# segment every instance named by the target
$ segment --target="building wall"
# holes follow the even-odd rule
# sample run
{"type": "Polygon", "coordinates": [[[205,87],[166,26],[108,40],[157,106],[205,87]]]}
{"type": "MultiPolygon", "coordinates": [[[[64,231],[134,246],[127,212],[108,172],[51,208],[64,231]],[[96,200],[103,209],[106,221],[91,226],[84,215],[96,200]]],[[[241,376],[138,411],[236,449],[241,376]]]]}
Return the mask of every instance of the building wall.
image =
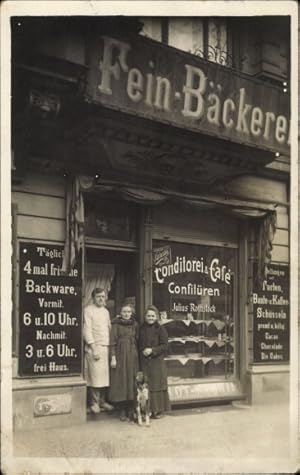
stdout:
{"type": "MultiPolygon", "coordinates": [[[[13,422],[15,430],[36,429],[43,427],[62,427],[84,422],[86,418],[86,384],[81,377],[19,378],[17,365],[18,357],[18,277],[18,250],[15,242],[15,254],[13,300],[14,300],[13,313],[13,411],[14,415],[13,422]],[[62,412],[55,415],[41,417],[36,415],[34,409],[40,398],[58,398],[63,407],[62,412]],[[64,413],[67,404],[70,400],[69,412],[64,413]]],[[[14,208],[14,237],[20,240],[63,243],[65,238],[65,222],[64,177],[47,176],[35,173],[28,173],[20,183],[12,185],[12,204],[14,208]]]]}
{"type": "MultiPolygon", "coordinates": [[[[257,259],[256,236],[250,220],[248,224],[246,259],[248,264],[243,268],[247,272],[246,293],[245,302],[241,302],[241,312],[240,319],[245,319],[245,325],[243,329],[244,322],[240,321],[241,331],[246,334],[241,336],[241,376],[244,383],[248,401],[254,404],[262,404],[277,401],[287,401],[288,393],[289,364],[253,365],[253,307],[252,303],[253,283],[253,261],[257,259]]],[[[224,244],[239,244],[239,222],[228,214],[202,210],[190,207],[181,209],[177,206],[167,205],[156,210],[154,214],[153,237],[161,239],[174,239],[174,237],[185,242],[204,242],[224,244]]],[[[273,242],[272,263],[289,265],[289,232],[288,193],[286,183],[266,178],[250,176],[243,176],[233,181],[228,185],[224,187],[224,192],[237,199],[261,203],[281,203],[277,207],[277,227],[273,242]]]]}
{"type": "MultiPolygon", "coordinates": [[[[13,393],[14,403],[15,427],[19,429],[42,426],[64,425],[85,420],[85,382],[80,378],[45,378],[43,382],[17,378],[17,363],[18,278],[16,261],[14,267],[14,313],[13,317],[14,337],[13,393]],[[72,413],[61,416],[35,418],[32,410],[35,398],[55,394],[71,394],[72,406],[72,413]]],[[[27,173],[21,183],[13,185],[12,202],[14,206],[14,236],[19,240],[34,240],[49,242],[63,243],[65,236],[65,180],[63,176],[51,176],[34,173],[27,173]]],[[[239,350],[245,354],[245,366],[247,373],[246,388],[250,401],[255,404],[286,400],[287,394],[289,372],[288,365],[253,366],[253,310],[251,304],[253,277],[251,273],[253,260],[256,256],[255,243],[255,236],[252,232],[249,236],[247,251],[248,273],[248,301],[245,305],[246,315],[245,347],[239,350]]],[[[172,219],[172,225],[164,219],[163,208],[158,208],[154,218],[153,236],[162,239],[167,236],[171,239],[175,234],[187,242],[200,241],[237,244],[239,239],[237,220],[223,214],[211,216],[210,212],[189,208],[188,213],[172,205],[168,211],[172,219]]],[[[266,29],[262,26],[253,37],[253,27],[247,19],[247,28],[241,27],[238,32],[240,39],[239,45],[241,62],[239,66],[242,71],[257,77],[271,77],[280,83],[289,75],[288,66],[288,50],[286,38],[279,37],[278,29],[266,29]]],[[[277,230],[273,243],[272,262],[282,264],[289,263],[289,217],[286,205],[288,201],[286,183],[260,177],[242,176],[223,188],[227,196],[261,202],[278,203],[277,211],[278,215],[277,230]]],[[[86,33],[62,29],[54,33],[40,25],[41,30],[32,39],[30,43],[24,42],[24,48],[31,52],[37,50],[41,53],[67,61],[69,65],[85,65],[87,60],[86,33]]],[[[288,172],[286,163],[277,161],[277,169],[288,172]]],[[[156,40],[160,40],[157,30],[152,24],[152,33],[156,40]]]]}
{"type": "Polygon", "coordinates": [[[20,239],[37,239],[62,242],[64,241],[65,231],[64,177],[47,176],[34,173],[31,173],[26,175],[20,184],[13,185],[12,198],[12,203],[17,205],[17,237],[20,239]]]}
{"type": "Polygon", "coordinates": [[[236,21],[236,33],[239,39],[240,59],[240,67],[243,72],[264,79],[271,79],[278,82],[278,85],[289,78],[290,74],[289,67],[289,46],[288,23],[288,18],[285,19],[281,18],[266,19],[262,18],[253,18],[252,22],[247,19],[240,19],[236,21]]]}
{"type": "MultiPolygon", "coordinates": [[[[65,226],[64,177],[54,176],[47,176],[34,173],[29,173],[21,183],[13,186],[12,201],[17,207],[16,224],[16,235],[18,239],[24,239],[60,242],[64,241],[65,226]]],[[[190,207],[180,207],[168,204],[157,208],[154,215],[153,237],[161,239],[176,236],[186,242],[201,242],[238,245],[238,227],[237,220],[228,215],[190,207]]],[[[235,180],[230,185],[230,194],[240,198],[283,203],[287,201],[287,193],[285,184],[268,179],[257,177],[245,176],[235,180]]],[[[287,208],[282,205],[277,207],[277,229],[273,243],[272,262],[288,264],[289,260],[289,237],[287,208]]],[[[248,307],[247,332],[247,355],[246,360],[249,367],[253,361],[253,311],[250,303],[248,307]]],[[[248,259],[248,284],[249,302],[252,292],[252,285],[251,264],[256,255],[255,236],[252,232],[249,238],[248,259]]]]}
{"type": "MultiPolygon", "coordinates": [[[[264,404],[284,402],[288,402],[289,392],[289,364],[259,365],[253,364],[253,307],[251,299],[253,291],[253,285],[252,262],[257,257],[256,238],[255,232],[252,230],[248,244],[248,300],[247,331],[247,365],[248,369],[246,382],[249,401],[254,404],[264,404]]],[[[277,207],[277,229],[273,241],[272,258],[271,262],[274,264],[288,265],[290,261],[289,254],[289,219],[288,206],[281,205],[277,207]]],[[[271,198],[273,192],[273,200],[283,203],[288,201],[286,186],[284,183],[279,183],[273,182],[273,186],[268,190],[268,186],[261,186],[257,189],[259,195],[271,198]]],[[[290,319],[294,317],[290,313],[290,319]]],[[[255,196],[255,186],[253,190],[255,196]]]]}

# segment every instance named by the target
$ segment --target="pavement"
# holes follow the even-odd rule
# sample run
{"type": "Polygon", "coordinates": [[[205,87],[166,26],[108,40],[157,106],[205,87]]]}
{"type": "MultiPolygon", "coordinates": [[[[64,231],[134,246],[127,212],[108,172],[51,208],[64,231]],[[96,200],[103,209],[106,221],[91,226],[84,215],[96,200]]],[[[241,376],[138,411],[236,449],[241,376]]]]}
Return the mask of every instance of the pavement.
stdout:
{"type": "Polygon", "coordinates": [[[139,427],[136,423],[121,422],[116,413],[102,413],[96,416],[89,414],[87,423],[79,426],[14,433],[14,457],[61,458],[70,462],[74,470],[74,459],[81,463],[87,460],[91,463],[85,465],[87,473],[144,473],[150,466],[148,473],[164,474],[169,473],[250,473],[291,473],[296,471],[296,463],[290,438],[289,413],[287,405],[259,406],[254,407],[237,403],[227,405],[174,409],[160,420],[151,420],[151,427],[139,427]],[[115,468],[113,462],[123,461],[115,468]],[[92,464],[96,460],[98,465],[92,464]]]}

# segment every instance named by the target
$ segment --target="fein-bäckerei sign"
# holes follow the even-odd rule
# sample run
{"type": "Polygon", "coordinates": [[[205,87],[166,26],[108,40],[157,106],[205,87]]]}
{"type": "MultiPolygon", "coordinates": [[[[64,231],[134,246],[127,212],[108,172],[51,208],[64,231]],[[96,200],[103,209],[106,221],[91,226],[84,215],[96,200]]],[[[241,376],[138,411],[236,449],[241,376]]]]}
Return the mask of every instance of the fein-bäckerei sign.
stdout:
{"type": "Polygon", "coordinates": [[[281,89],[253,79],[247,75],[242,75],[230,69],[142,37],[132,41],[103,36],[94,40],[91,46],[91,56],[88,74],[87,94],[90,100],[108,107],[146,118],[229,140],[262,148],[271,151],[289,154],[290,140],[290,96],[281,89]]]}

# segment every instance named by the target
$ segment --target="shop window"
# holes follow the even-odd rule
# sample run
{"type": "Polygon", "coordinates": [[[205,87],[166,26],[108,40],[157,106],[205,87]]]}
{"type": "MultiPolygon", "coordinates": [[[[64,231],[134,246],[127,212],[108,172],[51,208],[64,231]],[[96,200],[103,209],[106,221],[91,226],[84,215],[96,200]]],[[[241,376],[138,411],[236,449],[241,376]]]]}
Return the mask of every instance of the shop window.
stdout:
{"type": "Polygon", "coordinates": [[[236,307],[235,302],[236,294],[235,287],[237,283],[236,275],[237,257],[236,249],[221,247],[189,244],[154,240],[153,245],[153,302],[158,308],[160,312],[160,320],[167,330],[169,339],[168,354],[166,358],[169,381],[174,382],[210,378],[225,379],[233,377],[235,372],[235,353],[234,336],[236,307]]]}
{"type": "Polygon", "coordinates": [[[143,26],[141,34],[157,41],[163,42],[171,46],[187,52],[201,57],[207,60],[227,66],[232,66],[231,45],[227,19],[222,17],[209,18],[201,17],[190,17],[164,18],[146,17],[141,19],[143,26]]]}

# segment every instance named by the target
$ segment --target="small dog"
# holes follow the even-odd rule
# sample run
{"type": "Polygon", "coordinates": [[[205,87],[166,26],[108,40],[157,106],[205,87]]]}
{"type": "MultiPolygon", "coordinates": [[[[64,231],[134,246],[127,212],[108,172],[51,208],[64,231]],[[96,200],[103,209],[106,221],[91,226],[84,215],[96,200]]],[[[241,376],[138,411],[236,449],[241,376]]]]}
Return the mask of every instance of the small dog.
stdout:
{"type": "Polygon", "coordinates": [[[150,411],[149,388],[147,379],[143,372],[139,371],[136,376],[136,399],[135,403],[136,407],[136,416],[138,425],[142,427],[143,418],[147,427],[151,426],[150,425],[150,411]]]}

